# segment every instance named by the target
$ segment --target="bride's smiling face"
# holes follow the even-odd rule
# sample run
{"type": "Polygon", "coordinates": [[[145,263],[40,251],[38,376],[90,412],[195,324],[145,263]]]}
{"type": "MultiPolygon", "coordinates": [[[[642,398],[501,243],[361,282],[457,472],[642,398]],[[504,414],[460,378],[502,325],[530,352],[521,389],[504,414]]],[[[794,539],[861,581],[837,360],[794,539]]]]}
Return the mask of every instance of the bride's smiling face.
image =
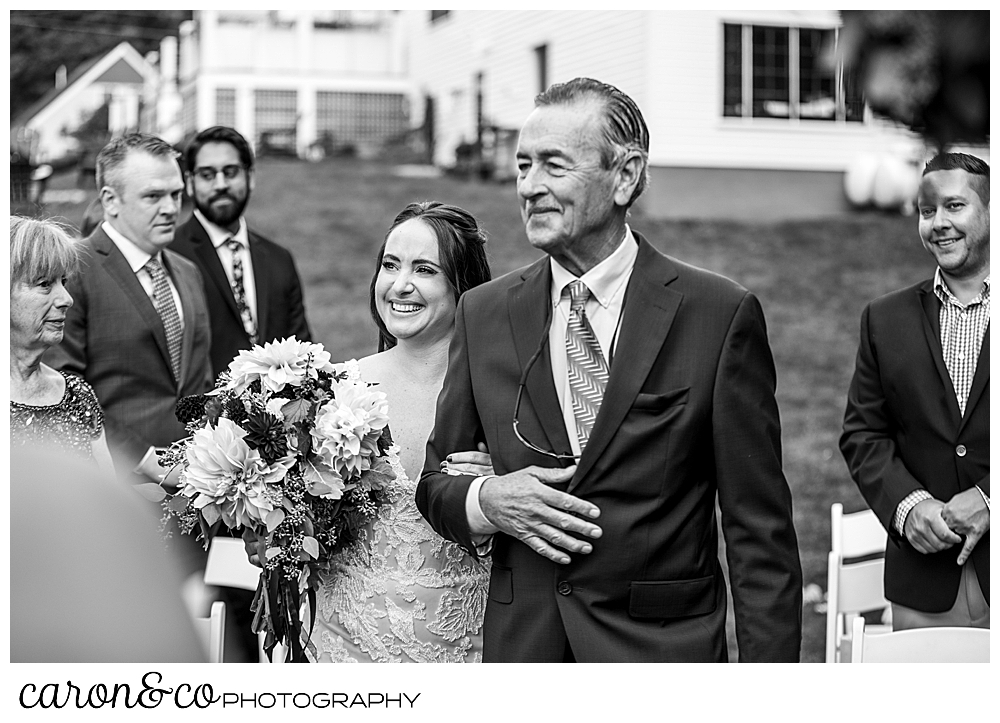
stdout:
{"type": "Polygon", "coordinates": [[[388,331],[398,340],[411,339],[419,335],[429,334],[436,338],[450,334],[453,326],[456,307],[455,294],[440,263],[438,241],[432,229],[418,218],[401,223],[388,236],[375,288],[376,308],[388,331]]]}

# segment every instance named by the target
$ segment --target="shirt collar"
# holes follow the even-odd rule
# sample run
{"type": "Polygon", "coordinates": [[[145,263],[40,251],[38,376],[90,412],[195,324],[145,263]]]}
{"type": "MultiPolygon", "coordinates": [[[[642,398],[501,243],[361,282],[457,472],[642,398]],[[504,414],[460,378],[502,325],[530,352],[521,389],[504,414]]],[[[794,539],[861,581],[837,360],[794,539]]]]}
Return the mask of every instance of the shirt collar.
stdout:
{"type": "MultiPolygon", "coordinates": [[[[101,226],[104,231],[122,253],[133,272],[136,273],[143,268],[146,264],[153,256],[139,248],[135,243],[130,240],[113,227],[109,222],[104,221],[101,226]]],[[[160,257],[159,252],[155,256],[160,257]]]]}
{"type": "Polygon", "coordinates": [[[249,247],[248,233],[245,218],[241,216],[239,220],[239,228],[235,234],[231,233],[225,229],[208,220],[201,211],[196,208],[193,213],[209,235],[210,240],[216,249],[220,247],[231,237],[241,242],[245,247],[249,247]]]}
{"type": "Polygon", "coordinates": [[[559,304],[565,286],[578,278],[585,283],[598,303],[607,309],[615,294],[629,276],[637,256],[638,246],[629,226],[626,225],[624,237],[612,254],[579,278],[560,264],[555,259],[550,257],[550,265],[552,277],[551,293],[553,307],[559,304]]]}
{"type": "MultiPolygon", "coordinates": [[[[956,304],[961,305],[948,286],[944,279],[941,268],[937,266],[933,281],[933,288],[936,295],[943,301],[949,301],[956,304]]],[[[982,300],[989,296],[990,292],[990,276],[988,275],[984,280],[980,293],[972,303],[982,300]]]]}

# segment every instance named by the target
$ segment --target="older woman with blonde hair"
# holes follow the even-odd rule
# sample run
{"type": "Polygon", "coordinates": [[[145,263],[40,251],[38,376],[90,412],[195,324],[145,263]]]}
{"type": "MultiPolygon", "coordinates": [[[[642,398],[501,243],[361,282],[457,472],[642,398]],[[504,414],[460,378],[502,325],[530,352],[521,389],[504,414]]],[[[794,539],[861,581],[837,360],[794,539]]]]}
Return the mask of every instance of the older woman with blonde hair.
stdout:
{"type": "Polygon", "coordinates": [[[33,445],[54,446],[95,462],[102,471],[114,474],[113,464],[105,441],[103,414],[93,389],[81,377],[56,371],[41,361],[45,352],[62,341],[66,315],[73,301],[65,286],[66,278],[77,270],[78,262],[75,241],[65,229],[53,221],[10,216],[10,426],[12,447],[33,445]]]}

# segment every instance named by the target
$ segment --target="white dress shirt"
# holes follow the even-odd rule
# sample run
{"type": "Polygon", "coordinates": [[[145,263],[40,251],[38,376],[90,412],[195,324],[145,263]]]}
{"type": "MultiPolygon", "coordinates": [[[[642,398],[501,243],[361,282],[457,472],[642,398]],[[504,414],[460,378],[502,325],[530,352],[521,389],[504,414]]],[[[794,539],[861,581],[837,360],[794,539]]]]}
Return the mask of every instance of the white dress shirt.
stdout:
{"type": "MultiPolygon", "coordinates": [[[[154,293],[154,282],[149,272],[143,267],[153,257],[141,249],[134,243],[119,232],[105,220],[102,224],[102,229],[121,252],[146,293],[152,301],[154,293]]],[[[170,275],[169,269],[163,262],[162,253],[158,253],[157,257],[164,267],[168,284],[183,328],[184,320],[183,308],[179,293],[170,275]]]]}
{"type": "MultiPolygon", "coordinates": [[[[585,306],[585,313],[606,360],[611,360],[618,338],[625,294],[638,252],[638,245],[627,224],[625,234],[614,252],[579,278],[550,257],[552,321],[550,325],[548,349],[554,383],[573,454],[577,456],[581,454],[569,385],[565,340],[570,308],[570,297],[562,292],[568,284],[578,279],[584,282],[592,293],[585,306]]],[[[486,518],[479,503],[479,490],[488,476],[476,478],[470,487],[466,500],[466,510],[471,532],[476,535],[488,536],[498,531],[486,518]]],[[[483,548],[489,540],[476,538],[476,544],[483,548]]]]}
{"type": "Polygon", "coordinates": [[[253,264],[249,248],[250,242],[246,220],[241,216],[239,220],[239,228],[236,233],[232,233],[208,220],[199,210],[195,208],[194,215],[205,229],[219,257],[231,288],[234,282],[233,269],[234,253],[225,242],[230,238],[234,238],[242,244],[239,253],[243,271],[243,284],[246,302],[254,322],[258,322],[253,264]]]}

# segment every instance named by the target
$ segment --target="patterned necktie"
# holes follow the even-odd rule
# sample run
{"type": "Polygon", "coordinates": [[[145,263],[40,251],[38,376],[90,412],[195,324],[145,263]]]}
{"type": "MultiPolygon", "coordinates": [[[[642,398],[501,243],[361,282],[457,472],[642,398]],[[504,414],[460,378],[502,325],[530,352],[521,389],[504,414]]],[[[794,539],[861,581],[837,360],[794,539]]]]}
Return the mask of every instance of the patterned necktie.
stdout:
{"type": "Polygon", "coordinates": [[[595,335],[586,317],[585,304],[590,295],[590,290],[582,281],[576,280],[567,285],[563,293],[568,289],[571,298],[570,311],[566,334],[567,365],[569,382],[581,451],[585,448],[598,413],[609,376],[609,370],[595,335]]]}
{"type": "Polygon", "coordinates": [[[153,282],[153,300],[154,306],[162,321],[166,336],[172,371],[175,379],[179,381],[183,330],[181,322],[167,278],[166,272],[158,259],[154,256],[146,263],[144,267],[151,277],[153,282]]]}
{"type": "Polygon", "coordinates": [[[241,318],[243,326],[249,338],[251,345],[257,345],[257,327],[247,302],[243,279],[244,277],[241,251],[243,244],[238,240],[232,237],[225,242],[232,253],[233,263],[233,275],[232,288],[237,308],[241,318]]]}

